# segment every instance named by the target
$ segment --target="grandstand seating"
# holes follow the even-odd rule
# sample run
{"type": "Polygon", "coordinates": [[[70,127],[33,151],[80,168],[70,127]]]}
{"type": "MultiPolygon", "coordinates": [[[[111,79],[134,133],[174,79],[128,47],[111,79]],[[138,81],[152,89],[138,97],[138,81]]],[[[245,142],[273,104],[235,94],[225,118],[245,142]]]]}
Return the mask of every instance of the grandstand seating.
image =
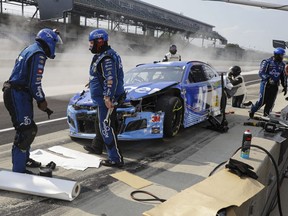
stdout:
{"type": "MultiPolygon", "coordinates": [[[[158,7],[152,5],[138,0],[74,0],[74,6],[72,12],[81,16],[88,17],[99,17],[116,21],[122,20],[123,22],[130,23],[134,23],[137,25],[141,26],[145,29],[146,28],[171,32],[185,32],[186,35],[199,35],[204,38],[219,39],[224,44],[228,43],[224,37],[213,31],[213,26],[168,10],[158,7]]],[[[13,0],[16,2],[24,3],[30,5],[37,5],[37,0],[13,0]]]]}

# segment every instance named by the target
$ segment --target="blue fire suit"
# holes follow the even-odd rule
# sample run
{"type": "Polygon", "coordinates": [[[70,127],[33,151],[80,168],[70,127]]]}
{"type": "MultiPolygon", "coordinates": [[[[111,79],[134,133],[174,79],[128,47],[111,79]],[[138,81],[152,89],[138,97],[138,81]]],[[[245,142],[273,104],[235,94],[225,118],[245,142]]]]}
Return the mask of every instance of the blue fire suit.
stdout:
{"type": "Polygon", "coordinates": [[[118,163],[123,162],[123,158],[120,150],[117,144],[117,137],[115,125],[116,117],[116,106],[112,112],[107,108],[104,101],[104,96],[110,97],[113,103],[116,103],[123,94],[125,93],[124,88],[124,76],[122,64],[120,57],[109,45],[106,50],[99,54],[95,54],[92,60],[90,68],[90,87],[91,97],[93,101],[97,107],[96,128],[96,144],[100,149],[104,142],[108,154],[109,160],[118,163]]]}
{"type": "Polygon", "coordinates": [[[19,55],[15,62],[15,65],[9,80],[4,83],[3,92],[4,103],[11,117],[16,133],[12,149],[12,155],[13,171],[23,173],[26,171],[26,162],[29,158],[30,154],[30,147],[37,133],[37,127],[33,119],[33,98],[39,103],[45,101],[45,95],[42,89],[41,82],[45,64],[47,58],[41,46],[37,41],[35,43],[25,48],[19,55]]]}
{"type": "Polygon", "coordinates": [[[278,62],[274,61],[273,57],[270,58],[262,61],[260,66],[259,75],[261,79],[260,88],[259,100],[251,107],[251,113],[254,113],[253,114],[257,111],[264,105],[265,105],[264,110],[264,116],[268,116],[270,113],[274,105],[274,103],[276,99],[278,91],[278,87],[281,81],[281,84],[286,90],[287,84],[284,68],[285,70],[285,63],[283,62],[278,62]]]}

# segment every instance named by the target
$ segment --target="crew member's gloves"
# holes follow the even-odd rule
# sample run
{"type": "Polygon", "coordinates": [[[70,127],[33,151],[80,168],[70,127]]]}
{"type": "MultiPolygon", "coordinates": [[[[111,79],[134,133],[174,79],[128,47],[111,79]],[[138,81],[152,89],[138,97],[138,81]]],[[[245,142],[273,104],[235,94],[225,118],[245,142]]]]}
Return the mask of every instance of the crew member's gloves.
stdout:
{"type": "Polygon", "coordinates": [[[42,111],[47,113],[48,117],[49,120],[50,118],[50,117],[53,112],[53,111],[48,108],[48,105],[46,100],[45,100],[41,102],[38,102],[37,104],[39,109],[42,110],[42,111]]]}
{"type": "Polygon", "coordinates": [[[45,111],[48,107],[47,108],[48,105],[46,100],[45,100],[41,102],[37,102],[38,107],[40,110],[45,112],[45,111]]]}
{"type": "Polygon", "coordinates": [[[254,179],[257,179],[258,177],[256,173],[252,171],[254,168],[247,164],[240,161],[235,160],[230,158],[229,163],[224,166],[230,170],[228,171],[230,171],[235,174],[239,176],[240,177],[245,176],[250,177],[254,179]]]}
{"type": "Polygon", "coordinates": [[[48,119],[50,119],[50,117],[53,113],[54,112],[50,109],[48,108],[45,110],[43,111],[46,112],[48,116],[48,119]]]}
{"type": "Polygon", "coordinates": [[[287,93],[287,87],[285,86],[282,91],[283,93],[284,91],[284,97],[287,93]]]}

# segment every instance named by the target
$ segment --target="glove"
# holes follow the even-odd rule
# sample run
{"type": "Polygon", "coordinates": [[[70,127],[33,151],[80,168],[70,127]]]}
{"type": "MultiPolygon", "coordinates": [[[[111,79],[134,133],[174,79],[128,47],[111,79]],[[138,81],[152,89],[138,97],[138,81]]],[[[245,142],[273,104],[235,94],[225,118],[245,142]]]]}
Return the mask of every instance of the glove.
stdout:
{"type": "Polygon", "coordinates": [[[48,105],[46,100],[45,100],[41,102],[37,102],[37,105],[40,110],[46,112],[45,110],[46,110],[48,105]]]}
{"type": "Polygon", "coordinates": [[[284,87],[282,91],[283,93],[284,91],[284,97],[287,93],[287,87],[284,87]]]}
{"type": "Polygon", "coordinates": [[[229,169],[229,171],[239,176],[240,177],[245,176],[250,177],[254,179],[257,179],[258,177],[256,173],[252,171],[254,168],[247,164],[230,158],[229,163],[224,166],[229,169]]]}
{"type": "Polygon", "coordinates": [[[50,118],[50,117],[53,113],[53,111],[51,109],[47,108],[43,111],[47,113],[48,117],[49,120],[50,118]]]}

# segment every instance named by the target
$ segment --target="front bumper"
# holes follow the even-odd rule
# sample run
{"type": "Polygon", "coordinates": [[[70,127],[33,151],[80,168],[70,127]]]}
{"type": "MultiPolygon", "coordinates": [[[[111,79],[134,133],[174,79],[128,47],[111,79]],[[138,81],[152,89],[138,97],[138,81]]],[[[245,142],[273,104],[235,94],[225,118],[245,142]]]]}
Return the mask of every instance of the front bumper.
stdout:
{"type": "MultiPolygon", "coordinates": [[[[163,130],[164,112],[158,112],[157,113],[151,112],[136,112],[133,106],[128,108],[117,108],[117,113],[119,128],[118,140],[135,140],[152,139],[156,139],[163,138],[163,130]]],[[[95,136],[95,118],[97,114],[97,110],[75,110],[70,104],[67,109],[67,120],[69,127],[69,134],[71,137],[87,139],[93,139],[95,136]]]]}

